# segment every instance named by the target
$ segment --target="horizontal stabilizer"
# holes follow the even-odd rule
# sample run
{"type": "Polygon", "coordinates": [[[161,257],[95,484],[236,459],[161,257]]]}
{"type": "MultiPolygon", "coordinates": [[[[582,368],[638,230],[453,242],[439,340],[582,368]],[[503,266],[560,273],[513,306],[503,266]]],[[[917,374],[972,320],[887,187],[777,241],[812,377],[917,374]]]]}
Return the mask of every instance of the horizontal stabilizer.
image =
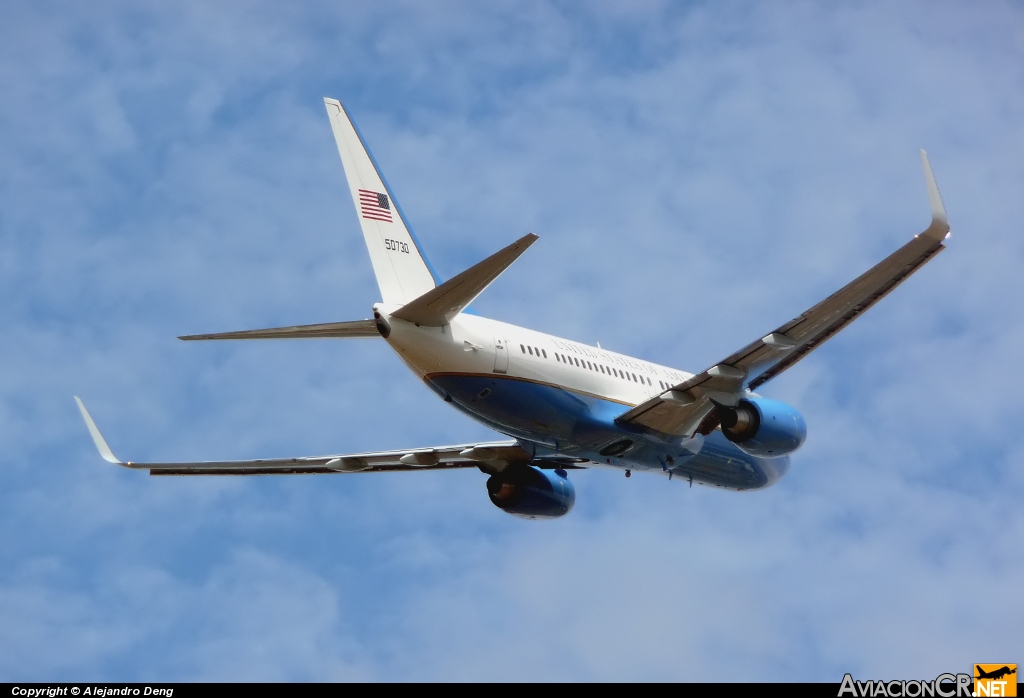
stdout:
{"type": "Polygon", "coordinates": [[[425,326],[442,326],[447,324],[477,297],[490,284],[537,240],[538,236],[531,233],[459,274],[446,282],[413,300],[391,315],[394,317],[425,326]]]}
{"type": "Polygon", "coordinates": [[[207,340],[262,339],[334,338],[360,338],[379,337],[380,335],[373,320],[352,321],[315,324],[219,333],[181,336],[178,338],[186,341],[207,340]]]}

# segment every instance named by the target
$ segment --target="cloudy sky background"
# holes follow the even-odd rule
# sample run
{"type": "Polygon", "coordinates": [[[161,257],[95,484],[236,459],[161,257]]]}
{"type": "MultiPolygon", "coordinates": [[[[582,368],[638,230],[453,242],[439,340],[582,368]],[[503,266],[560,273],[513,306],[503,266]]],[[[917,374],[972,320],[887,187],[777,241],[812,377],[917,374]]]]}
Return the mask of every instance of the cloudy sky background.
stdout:
{"type": "Polygon", "coordinates": [[[839,680],[847,670],[860,678],[928,678],[978,662],[1022,661],[1024,480],[1020,362],[1024,195],[1024,10],[1016,3],[563,3],[60,3],[0,3],[0,321],[0,680],[378,679],[839,680]],[[447,278],[531,230],[542,239],[475,304],[481,314],[696,371],[820,300],[924,228],[929,215],[917,149],[928,148],[954,230],[949,249],[853,326],[761,392],[799,407],[811,432],[788,477],[768,492],[739,494],[599,471],[576,473],[577,509],[559,522],[521,522],[490,505],[479,472],[240,479],[158,479],[108,465],[97,457],[71,398],[81,395],[119,456],[136,460],[290,456],[471,441],[493,435],[436,400],[379,340],[185,345],[176,334],[365,318],[378,296],[321,99],[329,95],[346,102],[437,269],[447,278]]]}

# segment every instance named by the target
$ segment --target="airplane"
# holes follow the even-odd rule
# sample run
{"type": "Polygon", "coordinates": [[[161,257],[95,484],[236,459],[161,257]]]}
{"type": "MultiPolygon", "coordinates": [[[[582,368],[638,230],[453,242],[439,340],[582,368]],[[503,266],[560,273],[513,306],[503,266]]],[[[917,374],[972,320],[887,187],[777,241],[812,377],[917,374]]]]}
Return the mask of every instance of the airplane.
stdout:
{"type": "Polygon", "coordinates": [[[929,227],[876,265],[820,303],[696,374],[465,312],[470,303],[539,238],[530,233],[445,282],[435,273],[357,128],[340,101],[325,98],[325,105],[381,296],[370,319],[184,336],[185,341],[320,338],[382,338],[427,387],[456,409],[509,438],[476,443],[321,456],[228,461],[139,463],[116,458],[80,399],[75,398],[99,454],[109,462],[159,475],[337,474],[471,468],[489,476],[485,487],[492,503],[509,514],[534,520],[562,517],[574,507],[575,493],[568,471],[599,467],[660,474],[666,478],[739,491],[763,489],[776,483],[789,471],[790,455],[806,441],[806,424],[796,408],[753,392],[828,340],[943,250],[951,229],[925,150],[921,154],[932,217],[929,227]]]}
{"type": "Polygon", "coordinates": [[[976,665],[976,679],[990,679],[997,680],[1009,675],[1016,673],[1016,664],[1012,669],[1007,664],[998,669],[988,672],[981,669],[980,665],[976,665]]]}

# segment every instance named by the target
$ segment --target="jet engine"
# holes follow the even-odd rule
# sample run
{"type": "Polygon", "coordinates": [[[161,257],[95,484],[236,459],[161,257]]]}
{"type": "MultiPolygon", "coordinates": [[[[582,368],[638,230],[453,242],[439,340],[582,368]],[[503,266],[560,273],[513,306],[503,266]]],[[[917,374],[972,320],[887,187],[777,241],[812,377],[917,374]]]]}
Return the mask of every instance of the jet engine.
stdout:
{"type": "Polygon", "coordinates": [[[532,466],[520,466],[509,468],[490,477],[486,484],[489,497],[494,504],[505,512],[527,519],[549,519],[563,516],[571,510],[575,502],[575,490],[564,469],[545,470],[532,466]]]}
{"type": "Polygon", "coordinates": [[[758,457],[778,457],[791,453],[799,448],[806,439],[806,425],[800,413],[790,406],[778,401],[758,397],[741,400],[736,407],[719,406],[722,433],[745,452],[758,457]]]}

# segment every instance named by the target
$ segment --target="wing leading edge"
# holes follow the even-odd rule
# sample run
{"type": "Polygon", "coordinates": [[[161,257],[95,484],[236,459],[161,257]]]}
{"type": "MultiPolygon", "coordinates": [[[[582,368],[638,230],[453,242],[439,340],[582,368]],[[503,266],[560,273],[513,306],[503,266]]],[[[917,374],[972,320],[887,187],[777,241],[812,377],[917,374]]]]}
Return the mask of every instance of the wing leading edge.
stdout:
{"type": "Polygon", "coordinates": [[[926,153],[922,149],[921,154],[932,213],[930,226],[885,259],[829,297],[767,335],[749,344],[720,362],[667,391],[639,405],[618,418],[618,422],[638,425],[660,433],[689,436],[698,431],[710,433],[716,426],[715,404],[735,406],[746,389],[753,390],[792,366],[837,333],[905,280],[946,247],[942,243],[949,236],[950,227],[926,153]]]}
{"type": "Polygon", "coordinates": [[[477,468],[490,473],[501,471],[510,464],[530,463],[532,456],[514,440],[400,450],[304,457],[226,461],[143,463],[119,460],[113,453],[81,400],[74,397],[96,447],[102,457],[108,462],[134,469],[149,470],[151,475],[259,475],[282,474],[321,474],[367,472],[385,472],[463,468],[477,468]]]}

